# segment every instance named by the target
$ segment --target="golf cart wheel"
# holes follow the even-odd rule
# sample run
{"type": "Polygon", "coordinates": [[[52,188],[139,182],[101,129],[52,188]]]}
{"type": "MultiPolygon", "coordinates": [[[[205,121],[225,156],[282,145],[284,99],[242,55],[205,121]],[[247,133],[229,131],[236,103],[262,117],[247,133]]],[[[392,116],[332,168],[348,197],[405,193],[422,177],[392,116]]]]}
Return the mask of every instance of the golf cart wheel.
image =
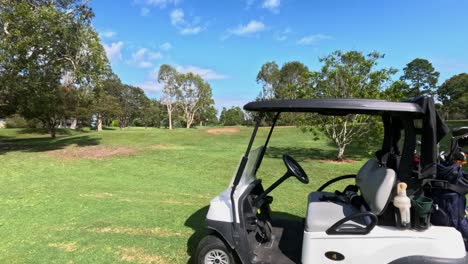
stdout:
{"type": "Polygon", "coordinates": [[[214,235],[209,235],[202,239],[197,249],[197,264],[235,264],[239,263],[236,260],[232,250],[220,239],[214,235]]]}

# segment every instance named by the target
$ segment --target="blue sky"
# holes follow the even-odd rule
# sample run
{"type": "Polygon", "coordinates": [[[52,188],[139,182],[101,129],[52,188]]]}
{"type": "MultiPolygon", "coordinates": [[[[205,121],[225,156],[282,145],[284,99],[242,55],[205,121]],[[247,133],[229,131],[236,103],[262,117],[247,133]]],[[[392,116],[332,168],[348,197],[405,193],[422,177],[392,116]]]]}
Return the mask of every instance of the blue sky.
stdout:
{"type": "Polygon", "coordinates": [[[455,74],[468,71],[468,1],[443,0],[435,1],[428,0],[422,1],[395,0],[389,1],[361,0],[216,0],[122,0],[114,1],[92,0],[91,4],[96,16],[93,23],[99,33],[115,73],[126,83],[142,87],[150,97],[159,97],[161,87],[156,82],[157,70],[161,64],[168,63],[183,72],[190,71],[200,74],[211,84],[217,108],[243,105],[257,96],[261,88],[255,81],[256,75],[263,63],[274,60],[281,66],[285,62],[295,60],[303,62],[312,70],[320,69],[318,58],[337,50],[359,50],[366,53],[375,50],[385,54],[380,66],[400,69],[395,78],[399,77],[405,64],[417,57],[429,59],[441,74],[440,82],[455,74]]]}

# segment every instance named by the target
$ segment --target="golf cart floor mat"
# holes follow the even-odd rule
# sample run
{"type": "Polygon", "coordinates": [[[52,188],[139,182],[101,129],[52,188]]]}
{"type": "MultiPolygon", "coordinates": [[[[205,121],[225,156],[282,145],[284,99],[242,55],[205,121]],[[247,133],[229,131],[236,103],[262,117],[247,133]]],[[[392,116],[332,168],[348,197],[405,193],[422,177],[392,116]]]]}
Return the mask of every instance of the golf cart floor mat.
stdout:
{"type": "Polygon", "coordinates": [[[277,264],[275,263],[287,264],[300,263],[301,261],[302,242],[303,238],[304,220],[286,219],[277,218],[272,220],[272,241],[257,245],[254,251],[256,263],[264,263],[277,264]]]}

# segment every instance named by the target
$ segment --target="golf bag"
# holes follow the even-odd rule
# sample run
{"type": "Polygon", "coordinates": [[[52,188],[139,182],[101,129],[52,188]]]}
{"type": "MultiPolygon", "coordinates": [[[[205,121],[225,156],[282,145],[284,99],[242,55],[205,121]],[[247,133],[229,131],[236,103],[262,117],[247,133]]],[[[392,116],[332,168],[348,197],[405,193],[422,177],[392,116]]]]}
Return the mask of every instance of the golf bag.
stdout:
{"type": "Polygon", "coordinates": [[[447,164],[441,163],[437,165],[437,175],[436,179],[429,182],[431,188],[428,190],[429,196],[433,199],[434,203],[438,208],[433,213],[431,217],[431,223],[440,226],[450,226],[455,227],[462,235],[468,252],[468,220],[466,214],[466,198],[465,196],[468,192],[468,175],[463,171],[462,166],[456,163],[447,164]]]}

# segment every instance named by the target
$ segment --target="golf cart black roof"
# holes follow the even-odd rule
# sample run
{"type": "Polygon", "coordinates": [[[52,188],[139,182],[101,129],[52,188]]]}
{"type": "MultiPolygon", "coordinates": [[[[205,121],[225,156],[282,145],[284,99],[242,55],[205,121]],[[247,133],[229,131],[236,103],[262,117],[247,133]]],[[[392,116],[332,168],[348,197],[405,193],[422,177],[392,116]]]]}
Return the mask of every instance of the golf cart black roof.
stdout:
{"type": "Polygon", "coordinates": [[[394,114],[424,114],[423,110],[418,104],[409,102],[393,102],[384,100],[366,99],[337,99],[331,98],[329,99],[294,99],[280,100],[262,101],[250,102],[244,106],[244,110],[260,112],[315,112],[326,115],[368,114],[372,114],[377,115],[385,113],[394,114]]]}

